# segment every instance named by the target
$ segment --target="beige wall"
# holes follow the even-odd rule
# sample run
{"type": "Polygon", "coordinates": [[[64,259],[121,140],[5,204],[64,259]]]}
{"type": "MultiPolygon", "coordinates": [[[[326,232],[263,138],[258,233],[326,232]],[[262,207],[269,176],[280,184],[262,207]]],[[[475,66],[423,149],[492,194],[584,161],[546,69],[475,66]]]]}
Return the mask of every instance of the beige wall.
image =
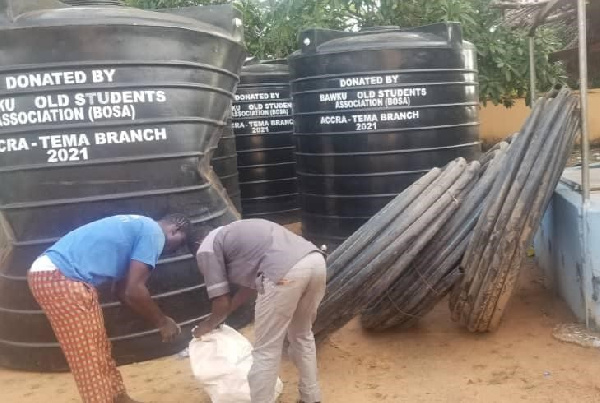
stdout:
{"type": "MultiPolygon", "coordinates": [[[[480,138],[485,143],[495,143],[519,130],[530,112],[523,99],[518,99],[513,107],[509,108],[500,105],[496,106],[490,103],[485,107],[480,107],[480,138]]],[[[600,143],[600,90],[596,89],[590,91],[589,102],[589,113],[590,135],[591,141],[595,143],[600,143]]]]}

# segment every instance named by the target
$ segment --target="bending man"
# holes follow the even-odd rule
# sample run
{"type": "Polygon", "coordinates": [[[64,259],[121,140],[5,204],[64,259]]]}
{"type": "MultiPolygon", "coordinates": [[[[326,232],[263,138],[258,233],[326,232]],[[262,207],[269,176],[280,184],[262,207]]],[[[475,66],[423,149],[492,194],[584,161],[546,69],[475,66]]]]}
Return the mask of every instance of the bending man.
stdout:
{"type": "Polygon", "coordinates": [[[312,327],[318,307],[325,293],[326,271],[325,259],[316,246],[279,225],[262,219],[248,219],[235,222],[203,234],[197,234],[191,249],[196,252],[199,267],[204,276],[207,291],[212,304],[212,311],[208,319],[197,326],[194,331],[194,336],[199,337],[213,330],[224,321],[229,314],[241,306],[258,291],[255,312],[255,342],[253,352],[253,364],[248,377],[253,403],[271,403],[274,399],[274,394],[284,340],[287,334],[289,342],[289,354],[300,374],[299,390],[302,401],[306,403],[315,403],[321,400],[317,376],[316,348],[312,327]],[[230,283],[240,287],[232,297],[230,283]]]}
{"type": "Polygon", "coordinates": [[[174,320],[165,316],[150,296],[145,284],[163,251],[175,251],[185,243],[190,221],[183,215],[171,215],[158,222],[146,217],[130,215],[120,215],[99,220],[83,226],[67,234],[35,261],[28,274],[28,284],[35,298],[47,316],[64,353],[84,403],[121,403],[134,402],[126,393],[122,378],[111,355],[111,346],[107,336],[96,286],[114,280],[119,298],[160,330],[163,342],[168,342],[181,332],[174,320]]]}

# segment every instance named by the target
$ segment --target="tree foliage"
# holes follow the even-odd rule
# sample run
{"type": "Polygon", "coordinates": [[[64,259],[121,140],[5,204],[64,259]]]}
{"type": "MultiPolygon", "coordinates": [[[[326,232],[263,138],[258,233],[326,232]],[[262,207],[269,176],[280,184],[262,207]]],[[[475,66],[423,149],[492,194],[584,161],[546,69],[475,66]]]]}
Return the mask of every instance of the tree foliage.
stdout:
{"type": "MultiPolygon", "coordinates": [[[[478,50],[480,97],[483,102],[490,101],[510,106],[515,98],[528,97],[529,89],[529,56],[527,32],[502,25],[502,11],[489,8],[490,0],[270,0],[234,0],[233,4],[243,13],[245,28],[246,45],[250,54],[259,58],[284,58],[297,48],[297,35],[301,30],[311,27],[319,27],[335,29],[358,29],[365,27],[386,25],[390,26],[413,27],[439,22],[461,22],[464,38],[473,42],[478,50]]],[[[546,56],[562,47],[559,32],[548,28],[538,29],[535,42],[537,91],[545,91],[563,80],[563,67],[559,64],[549,64],[546,56]]],[[[144,8],[166,8],[202,4],[225,4],[227,0],[126,0],[129,5],[144,8]]]]}
{"type": "Polygon", "coordinates": [[[297,48],[296,43],[297,33],[308,27],[322,27],[336,29],[344,29],[348,24],[346,13],[342,8],[328,0],[235,0],[231,1],[223,0],[126,0],[126,4],[135,7],[150,9],[157,8],[169,8],[193,5],[201,5],[233,3],[243,14],[246,45],[249,53],[253,56],[263,59],[270,59],[285,58],[297,48]]]}
{"type": "Polygon", "coordinates": [[[347,27],[348,23],[345,13],[330,0],[272,0],[268,1],[244,0],[238,0],[233,3],[242,11],[245,21],[251,21],[251,24],[245,24],[248,48],[251,54],[260,58],[284,58],[297,49],[297,37],[299,32],[309,27],[321,27],[335,29],[343,29],[347,27]]]}
{"type": "MultiPolygon", "coordinates": [[[[529,100],[529,49],[527,31],[511,28],[503,25],[501,11],[489,7],[490,0],[347,0],[348,11],[364,26],[393,25],[404,27],[411,27],[439,22],[460,22],[464,38],[474,43],[478,51],[478,59],[480,90],[480,98],[485,104],[488,100],[510,106],[515,98],[524,97],[529,100]]],[[[564,79],[562,66],[558,64],[549,64],[547,55],[563,47],[557,32],[547,28],[539,29],[535,38],[537,90],[546,91],[564,79]]]]}

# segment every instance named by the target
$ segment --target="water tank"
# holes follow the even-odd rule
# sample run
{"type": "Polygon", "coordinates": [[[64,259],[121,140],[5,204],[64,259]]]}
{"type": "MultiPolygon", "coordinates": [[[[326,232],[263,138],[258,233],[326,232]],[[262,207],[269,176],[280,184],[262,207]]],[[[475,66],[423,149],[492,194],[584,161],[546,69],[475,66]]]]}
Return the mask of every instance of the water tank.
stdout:
{"type": "Polygon", "coordinates": [[[266,218],[283,224],[298,220],[297,184],[295,170],[292,107],[289,90],[289,77],[288,68],[284,61],[274,61],[248,64],[243,67],[233,107],[233,124],[237,147],[239,177],[242,202],[242,214],[244,218],[266,218]]]}
{"type": "MultiPolygon", "coordinates": [[[[171,13],[160,13],[115,6],[92,5],[72,7],[61,1],[0,0],[0,40],[0,184],[0,212],[3,225],[0,234],[0,365],[19,369],[60,370],[67,366],[48,322],[29,292],[25,274],[35,258],[62,235],[85,223],[114,214],[136,213],[158,218],[169,212],[187,213],[195,223],[226,224],[239,217],[211,175],[209,154],[224,126],[245,56],[239,13],[229,6],[188,8],[171,13]]],[[[122,364],[177,352],[189,342],[190,329],[211,310],[202,280],[192,256],[185,250],[162,259],[148,284],[154,299],[163,310],[183,327],[183,333],[176,343],[162,344],[156,330],[113,298],[109,287],[100,291],[106,325],[116,359],[122,364]]]]}
{"type": "Polygon", "coordinates": [[[237,161],[236,139],[232,128],[231,115],[227,119],[227,123],[222,132],[218,145],[212,149],[211,165],[215,173],[218,177],[236,209],[241,213],[241,199],[237,161]]]}
{"type": "Polygon", "coordinates": [[[303,235],[314,242],[335,248],[394,197],[432,167],[441,166],[458,157],[475,159],[480,151],[478,136],[478,92],[476,50],[472,44],[462,40],[460,25],[453,23],[445,23],[410,29],[383,27],[356,33],[314,29],[302,32],[299,37],[300,50],[289,57],[294,116],[294,133],[303,235]]]}

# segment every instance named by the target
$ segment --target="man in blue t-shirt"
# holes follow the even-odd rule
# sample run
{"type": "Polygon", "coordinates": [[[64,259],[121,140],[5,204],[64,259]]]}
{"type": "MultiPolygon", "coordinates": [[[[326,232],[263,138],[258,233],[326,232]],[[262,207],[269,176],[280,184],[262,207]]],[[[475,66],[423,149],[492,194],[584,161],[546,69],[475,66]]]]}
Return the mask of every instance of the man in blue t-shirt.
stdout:
{"type": "Polygon", "coordinates": [[[107,282],[113,282],[120,300],[146,319],[158,329],[164,342],[170,341],[181,331],[175,321],[164,314],[152,299],[145,284],[163,251],[175,251],[184,244],[191,225],[189,219],[182,215],[174,214],[157,221],[147,217],[132,215],[121,215],[105,218],[83,226],[65,235],[34,262],[28,274],[28,282],[33,295],[47,316],[64,353],[84,403],[120,403],[135,402],[127,395],[121,376],[111,355],[111,347],[106,332],[96,287],[107,282]]]}

